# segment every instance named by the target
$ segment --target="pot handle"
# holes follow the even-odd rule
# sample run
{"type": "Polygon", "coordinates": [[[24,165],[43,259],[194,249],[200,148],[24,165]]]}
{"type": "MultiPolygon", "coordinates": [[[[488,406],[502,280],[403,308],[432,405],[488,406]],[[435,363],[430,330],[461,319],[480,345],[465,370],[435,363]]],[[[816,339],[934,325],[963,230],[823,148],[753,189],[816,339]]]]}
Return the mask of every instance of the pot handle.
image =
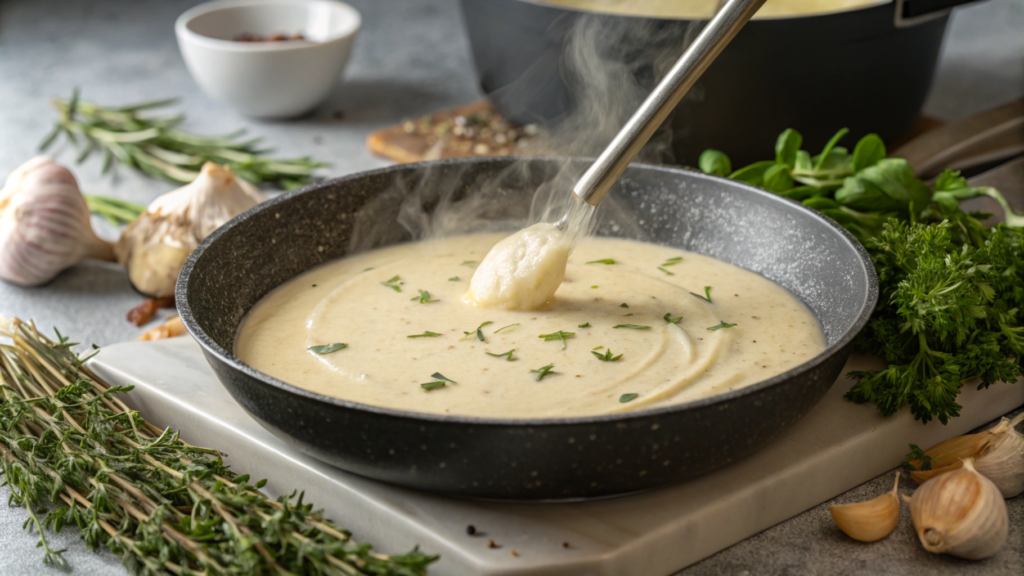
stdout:
{"type": "Polygon", "coordinates": [[[895,8],[894,25],[898,28],[907,28],[948,15],[953,7],[973,2],[979,0],[895,0],[895,8]]]}

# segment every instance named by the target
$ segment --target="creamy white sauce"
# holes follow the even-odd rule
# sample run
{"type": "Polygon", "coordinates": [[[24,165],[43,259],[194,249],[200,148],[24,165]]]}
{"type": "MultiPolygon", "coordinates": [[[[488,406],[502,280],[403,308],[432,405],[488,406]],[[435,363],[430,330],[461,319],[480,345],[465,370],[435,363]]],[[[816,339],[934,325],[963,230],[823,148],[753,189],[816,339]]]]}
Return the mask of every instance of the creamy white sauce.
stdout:
{"type": "MultiPolygon", "coordinates": [[[[477,234],[391,247],[338,260],[306,272],[271,293],[255,306],[239,329],[235,353],[244,362],[265,373],[311,391],[356,402],[411,411],[491,417],[559,417],[604,414],[684,402],[753,384],[803,363],[825,349],[824,337],[814,316],[787,291],[759,275],[704,256],[670,248],[621,239],[591,238],[573,251],[553,299],[546,295],[547,284],[538,285],[539,296],[531,296],[525,288],[486,284],[468,290],[477,296],[511,294],[520,302],[543,299],[540,309],[528,310],[468,305],[463,301],[476,265],[503,236],[477,234]],[[341,342],[348,347],[319,356],[307,348],[341,342]],[[454,381],[428,392],[420,384],[439,381],[435,373],[454,381]],[[553,372],[538,381],[536,370],[551,364],[553,372]],[[610,348],[617,361],[600,361],[593,352],[604,355],[610,348]],[[574,333],[563,340],[538,337],[559,332],[574,333]],[[690,293],[704,295],[711,285],[711,303],[690,293]],[[637,396],[624,404],[620,399],[633,393],[637,396]],[[613,259],[615,264],[586,262],[613,259]],[[439,336],[408,337],[429,333],[439,336]]],[[[553,251],[540,262],[514,261],[516,273],[546,270],[561,257],[553,251]]],[[[493,265],[513,266],[512,258],[493,265]]]]}

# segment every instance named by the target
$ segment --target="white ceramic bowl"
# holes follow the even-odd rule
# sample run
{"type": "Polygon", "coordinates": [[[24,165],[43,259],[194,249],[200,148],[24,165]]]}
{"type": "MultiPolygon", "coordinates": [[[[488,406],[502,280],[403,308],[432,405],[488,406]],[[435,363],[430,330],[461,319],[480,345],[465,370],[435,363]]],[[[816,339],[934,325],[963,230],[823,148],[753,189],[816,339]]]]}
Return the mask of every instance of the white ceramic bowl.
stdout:
{"type": "Polygon", "coordinates": [[[185,12],[177,19],[175,27],[179,47],[188,69],[199,86],[211,98],[231,106],[247,116],[269,118],[285,118],[297,116],[309,111],[325,99],[348,61],[361,20],[358,12],[347,4],[331,0],[219,0],[197,6],[185,12]],[[307,41],[240,42],[233,39],[245,34],[255,34],[267,37],[279,33],[290,35],[301,33],[307,41]]]}

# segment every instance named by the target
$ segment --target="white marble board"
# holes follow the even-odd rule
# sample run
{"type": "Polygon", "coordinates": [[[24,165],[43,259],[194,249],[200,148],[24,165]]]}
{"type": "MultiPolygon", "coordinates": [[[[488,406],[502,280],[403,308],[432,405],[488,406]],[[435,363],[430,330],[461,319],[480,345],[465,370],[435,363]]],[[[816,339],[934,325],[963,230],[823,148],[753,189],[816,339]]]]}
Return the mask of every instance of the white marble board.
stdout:
{"type": "MultiPolygon", "coordinates": [[[[442,555],[430,573],[446,575],[655,575],[672,573],[846,491],[898,465],[911,443],[928,446],[988,422],[1024,403],[1024,386],[999,384],[981,393],[966,385],[961,397],[962,415],[945,426],[935,422],[923,425],[906,412],[883,419],[872,406],[856,405],[841,400],[850,383],[841,379],[809,415],[757,455],[690,482],[656,491],[595,501],[551,504],[494,503],[434,495],[387,485],[341,471],[298,452],[247,415],[217,381],[196,343],[187,337],[157,342],[133,342],[108,346],[89,366],[109,383],[136,385],[127,401],[155,425],[174,427],[190,443],[222,450],[234,470],[270,480],[265,490],[273,497],[299,488],[332,519],[384,552],[401,553],[417,544],[425,551],[442,555]],[[468,524],[485,534],[467,535],[468,524]],[[494,540],[500,548],[488,548],[487,540],[494,540]]],[[[864,359],[853,359],[846,369],[864,369],[864,359]]]]}

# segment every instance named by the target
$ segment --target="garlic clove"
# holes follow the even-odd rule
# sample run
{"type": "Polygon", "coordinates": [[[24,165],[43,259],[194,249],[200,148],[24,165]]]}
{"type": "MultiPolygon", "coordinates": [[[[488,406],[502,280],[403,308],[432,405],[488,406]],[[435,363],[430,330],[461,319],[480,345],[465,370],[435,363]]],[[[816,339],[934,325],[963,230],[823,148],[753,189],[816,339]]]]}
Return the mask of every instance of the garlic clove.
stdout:
{"type": "Polygon", "coordinates": [[[1024,436],[1016,430],[1016,426],[1024,421],[1024,412],[1011,421],[1005,418],[995,427],[989,431],[993,437],[987,447],[986,452],[975,460],[974,464],[978,472],[993,482],[1000,491],[1004,498],[1011,498],[1024,493],[1024,436]]]}
{"type": "Polygon", "coordinates": [[[232,218],[254,206],[265,198],[255,187],[240,180],[228,168],[207,162],[193,182],[157,198],[142,215],[126,228],[114,249],[118,261],[127,266],[132,285],[142,293],[156,298],[172,296],[178,274],[186,259],[208,235],[232,218]]]}
{"type": "Polygon", "coordinates": [[[830,506],[829,511],[837,527],[853,539],[864,542],[873,542],[884,538],[893,532],[899,521],[900,505],[897,495],[900,475],[898,471],[893,490],[874,499],[857,503],[830,506]]]}
{"type": "MultiPolygon", "coordinates": [[[[917,483],[921,484],[937,476],[960,468],[964,458],[974,458],[977,471],[994,482],[1006,499],[1024,493],[1024,436],[1014,428],[1024,420],[1024,414],[1017,416],[1012,422],[1004,418],[994,427],[984,432],[956,437],[941,443],[924,452],[931,458],[931,468],[927,470],[916,470],[909,473],[917,483]]],[[[920,462],[912,460],[911,464],[919,466],[920,462]]]]}
{"type": "Polygon", "coordinates": [[[1004,499],[995,484],[976,471],[973,458],[967,458],[960,469],[940,475],[922,484],[911,498],[904,497],[909,505],[915,529],[924,548],[932,553],[945,553],[967,559],[977,560],[992,556],[1001,548],[1008,535],[1008,515],[1004,499]]]}
{"type": "Polygon", "coordinates": [[[22,286],[37,286],[50,281],[63,270],[87,258],[114,260],[111,244],[97,237],[91,226],[89,209],[71,172],[48,157],[36,157],[23,164],[10,175],[0,193],[0,278],[22,286]]]}

